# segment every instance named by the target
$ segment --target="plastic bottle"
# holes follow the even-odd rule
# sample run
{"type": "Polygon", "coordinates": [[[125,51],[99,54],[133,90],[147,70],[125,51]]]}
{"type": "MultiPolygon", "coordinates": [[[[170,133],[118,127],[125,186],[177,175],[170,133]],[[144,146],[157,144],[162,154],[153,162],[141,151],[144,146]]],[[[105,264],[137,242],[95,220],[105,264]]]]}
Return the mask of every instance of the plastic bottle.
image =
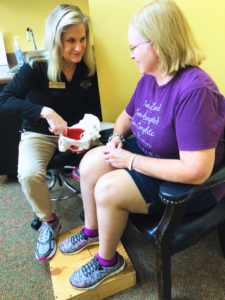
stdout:
{"type": "Polygon", "coordinates": [[[15,47],[14,50],[17,61],[17,62],[20,68],[23,64],[24,62],[24,56],[22,51],[18,44],[18,43],[16,39],[20,37],[13,37],[14,39],[14,43],[15,47]]]}

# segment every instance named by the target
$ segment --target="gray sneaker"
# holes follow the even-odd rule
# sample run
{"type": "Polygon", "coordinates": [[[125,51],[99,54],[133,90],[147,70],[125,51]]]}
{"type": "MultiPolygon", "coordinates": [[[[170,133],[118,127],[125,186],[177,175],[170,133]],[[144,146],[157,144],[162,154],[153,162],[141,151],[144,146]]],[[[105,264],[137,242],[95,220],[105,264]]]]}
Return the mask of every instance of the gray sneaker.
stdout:
{"type": "Polygon", "coordinates": [[[39,260],[46,260],[50,258],[55,254],[56,250],[56,241],[55,239],[57,234],[61,228],[61,224],[58,218],[54,212],[52,212],[54,216],[55,220],[54,222],[50,224],[44,221],[43,221],[42,225],[39,229],[40,235],[37,242],[37,246],[35,252],[36,258],[39,260]]]}
{"type": "Polygon", "coordinates": [[[74,235],[69,237],[60,244],[59,250],[64,254],[76,254],[82,251],[82,250],[90,245],[97,244],[99,244],[99,236],[93,237],[89,237],[85,235],[84,230],[83,228],[81,231],[74,235]]]}
{"type": "Polygon", "coordinates": [[[81,290],[87,290],[92,289],[99,285],[102,282],[109,277],[119,273],[120,272],[125,268],[125,259],[117,252],[116,251],[117,261],[113,266],[108,267],[102,266],[99,262],[97,257],[95,255],[94,257],[90,262],[80,268],[71,275],[70,280],[70,284],[75,288],[81,290]]]}

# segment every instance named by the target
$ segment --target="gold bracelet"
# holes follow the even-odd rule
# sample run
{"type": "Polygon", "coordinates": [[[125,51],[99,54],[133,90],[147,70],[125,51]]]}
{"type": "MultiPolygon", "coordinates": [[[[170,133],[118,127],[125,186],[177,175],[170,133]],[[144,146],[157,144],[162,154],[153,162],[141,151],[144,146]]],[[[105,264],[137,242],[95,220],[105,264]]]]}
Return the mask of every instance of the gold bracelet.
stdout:
{"type": "Polygon", "coordinates": [[[137,155],[138,154],[134,154],[131,159],[129,165],[128,169],[131,171],[133,171],[133,163],[134,159],[137,155]]]}

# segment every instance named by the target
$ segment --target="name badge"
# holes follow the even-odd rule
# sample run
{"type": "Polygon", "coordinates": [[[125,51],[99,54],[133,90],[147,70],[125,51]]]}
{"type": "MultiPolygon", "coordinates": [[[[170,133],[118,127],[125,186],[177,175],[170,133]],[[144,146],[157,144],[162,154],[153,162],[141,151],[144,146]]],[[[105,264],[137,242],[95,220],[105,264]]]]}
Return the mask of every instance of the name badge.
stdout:
{"type": "Polygon", "coordinates": [[[60,89],[65,89],[65,83],[63,82],[49,82],[49,88],[60,89]]]}

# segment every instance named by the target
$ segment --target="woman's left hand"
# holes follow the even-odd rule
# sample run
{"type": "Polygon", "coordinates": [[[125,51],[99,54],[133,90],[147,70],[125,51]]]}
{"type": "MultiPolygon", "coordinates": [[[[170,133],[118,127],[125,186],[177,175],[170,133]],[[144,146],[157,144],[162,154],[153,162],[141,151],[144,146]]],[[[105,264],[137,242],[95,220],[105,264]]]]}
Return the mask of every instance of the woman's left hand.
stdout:
{"type": "Polygon", "coordinates": [[[105,160],[112,166],[116,168],[128,168],[129,164],[130,161],[133,155],[134,154],[130,152],[120,148],[112,148],[106,147],[103,151],[105,160]]]}

